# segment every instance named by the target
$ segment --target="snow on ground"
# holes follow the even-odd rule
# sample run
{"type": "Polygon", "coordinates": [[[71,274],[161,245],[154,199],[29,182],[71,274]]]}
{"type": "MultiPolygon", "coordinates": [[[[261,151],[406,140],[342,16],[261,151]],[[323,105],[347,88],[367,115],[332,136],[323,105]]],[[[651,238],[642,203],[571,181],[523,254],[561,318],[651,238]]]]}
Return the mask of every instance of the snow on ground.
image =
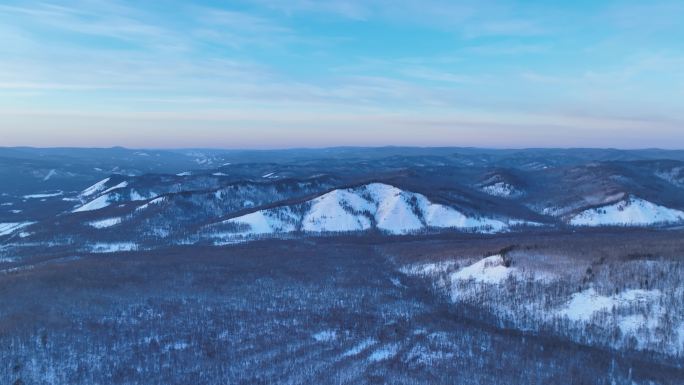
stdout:
{"type": "Polygon", "coordinates": [[[684,221],[684,212],[658,205],[642,199],[634,197],[631,197],[613,204],[586,210],[574,216],[570,220],[570,224],[577,226],[594,226],[617,225],[644,226],[662,223],[672,223],[684,221]]]}
{"type": "Polygon", "coordinates": [[[244,226],[243,230],[236,232],[239,234],[256,235],[278,233],[296,231],[295,223],[297,219],[295,215],[287,208],[280,208],[272,210],[262,210],[224,221],[221,223],[231,223],[244,226]]]}
{"type": "Polygon", "coordinates": [[[377,206],[375,217],[378,228],[392,234],[404,234],[417,231],[425,227],[410,205],[410,199],[420,194],[403,194],[403,191],[393,186],[379,183],[368,184],[365,188],[370,194],[377,206]]]}
{"type": "Polygon", "coordinates": [[[620,317],[618,324],[622,333],[627,334],[634,334],[638,333],[639,329],[644,328],[652,330],[658,327],[658,318],[654,317],[646,317],[642,314],[633,314],[626,316],[620,317]]]}
{"type": "Polygon", "coordinates": [[[482,283],[494,284],[499,283],[507,279],[515,270],[514,268],[506,267],[504,264],[504,258],[500,255],[495,255],[483,259],[456,272],[451,275],[451,280],[459,280],[466,281],[471,279],[482,283]]]}
{"type": "Polygon", "coordinates": [[[145,200],[153,198],[155,198],[158,194],[151,192],[146,195],[143,195],[139,193],[135,190],[131,190],[130,193],[129,197],[131,201],[138,201],[145,200]]]}
{"type": "Polygon", "coordinates": [[[109,188],[102,192],[102,194],[106,194],[114,190],[127,187],[128,186],[128,182],[126,181],[124,181],[114,186],[109,188]]]}
{"type": "Polygon", "coordinates": [[[43,181],[48,181],[49,179],[57,174],[55,169],[51,169],[43,179],[43,181]]]}
{"type": "Polygon", "coordinates": [[[655,173],[656,176],[676,186],[680,187],[684,187],[684,167],[675,167],[670,170],[664,171],[660,171],[655,173]]]}
{"type": "Polygon", "coordinates": [[[424,229],[425,227],[471,229],[487,228],[499,232],[508,226],[504,223],[495,219],[469,217],[455,209],[444,205],[432,203],[424,195],[401,190],[393,186],[379,183],[374,183],[366,186],[365,190],[373,197],[377,207],[375,218],[378,228],[394,234],[404,234],[424,229]]]}
{"type": "Polygon", "coordinates": [[[26,199],[37,199],[53,197],[64,195],[62,191],[58,191],[60,192],[52,193],[43,193],[24,195],[23,198],[26,199]]]}
{"type": "Polygon", "coordinates": [[[476,298],[484,290],[491,290],[488,286],[502,284],[507,281],[510,277],[518,281],[529,282],[547,283],[558,279],[556,275],[540,270],[534,270],[520,269],[516,267],[507,267],[503,255],[493,255],[476,261],[464,267],[460,267],[456,261],[452,260],[437,262],[410,264],[402,267],[399,271],[408,275],[415,275],[433,279],[438,285],[446,290],[454,301],[470,298],[476,298]]]}
{"type": "Polygon", "coordinates": [[[503,282],[511,275],[517,273],[517,269],[505,266],[504,259],[501,255],[494,255],[479,260],[465,267],[458,269],[456,261],[446,261],[430,263],[416,264],[405,266],[399,271],[409,275],[434,276],[446,275],[447,279],[452,282],[461,281],[473,281],[478,283],[497,284],[503,282]]]}
{"type": "Polygon", "coordinates": [[[437,227],[441,228],[448,227],[472,227],[473,223],[468,223],[471,219],[454,209],[443,205],[430,203],[427,199],[420,199],[419,202],[423,211],[426,224],[431,227],[437,227]]]}
{"type": "Polygon", "coordinates": [[[109,253],[114,252],[135,251],[139,249],[138,244],[131,242],[119,242],[115,243],[96,243],[88,246],[91,253],[109,253]]]}
{"type": "Polygon", "coordinates": [[[367,216],[358,214],[358,213],[372,210],[371,203],[348,190],[334,190],[313,200],[311,208],[305,215],[303,219],[302,228],[305,231],[316,232],[323,232],[330,231],[334,232],[345,231],[357,231],[369,229],[371,226],[371,221],[367,216]]]}
{"type": "MultiPolygon", "coordinates": [[[[557,332],[563,336],[568,330],[581,329],[590,325],[607,334],[619,327],[622,337],[609,343],[616,348],[627,346],[641,350],[652,350],[680,355],[684,350],[684,329],[663,340],[663,332],[676,329],[680,324],[671,325],[673,312],[662,303],[671,303],[672,293],[666,293],[659,290],[628,289],[612,294],[602,295],[593,288],[558,298],[559,302],[548,302],[550,284],[564,278],[543,270],[524,264],[517,265],[514,259],[511,267],[506,267],[501,255],[493,255],[464,266],[454,261],[410,264],[399,269],[402,273],[420,276],[433,280],[435,287],[442,289],[454,303],[475,303],[493,314],[516,324],[519,328],[534,330],[540,327],[555,328],[565,324],[557,332]],[[525,287],[530,287],[529,297],[523,293],[514,294],[509,299],[508,295],[525,287]]],[[[682,322],[675,315],[674,322],[682,322]]]]}
{"type": "Polygon", "coordinates": [[[167,344],[163,347],[163,351],[166,352],[182,350],[184,350],[190,347],[190,344],[186,342],[182,341],[177,341],[179,342],[175,342],[167,344]]]}
{"type": "Polygon", "coordinates": [[[387,360],[392,358],[396,356],[400,349],[401,345],[397,343],[392,344],[387,344],[376,350],[368,357],[369,361],[373,362],[377,362],[387,360]]]}
{"type": "Polygon", "coordinates": [[[211,174],[214,176],[228,176],[228,174],[221,172],[216,172],[211,174]]]}
{"type": "Polygon", "coordinates": [[[238,218],[234,218],[224,222],[245,224],[249,226],[248,230],[239,232],[244,235],[295,231],[301,222],[301,229],[306,232],[347,232],[368,230],[375,225],[378,229],[391,234],[406,234],[433,228],[454,228],[484,232],[503,231],[509,226],[501,221],[489,218],[481,218],[469,217],[451,207],[432,203],[423,195],[402,190],[390,185],[379,183],[372,184],[351,188],[334,190],[309,201],[303,207],[296,209],[288,206],[258,211],[238,218]],[[303,211],[303,215],[294,213],[303,211]]]}
{"type": "Polygon", "coordinates": [[[0,236],[8,235],[32,224],[37,223],[35,222],[10,222],[8,223],[0,223],[0,236]]]}
{"type": "Polygon", "coordinates": [[[166,199],[166,197],[159,197],[152,200],[147,203],[140,206],[136,208],[136,211],[144,210],[150,207],[150,205],[157,205],[163,203],[166,199]]]}
{"type": "Polygon", "coordinates": [[[456,261],[442,261],[444,262],[426,263],[421,263],[405,266],[400,269],[401,272],[408,275],[433,276],[444,273],[454,269],[456,265],[456,261]]]}
{"type": "Polygon", "coordinates": [[[186,172],[182,172],[175,175],[179,176],[191,176],[192,174],[192,173],[188,171],[184,171],[186,172]]]}
{"type": "Polygon", "coordinates": [[[111,178],[107,178],[103,180],[102,180],[87,188],[81,192],[80,196],[85,197],[87,197],[95,194],[98,193],[104,189],[106,184],[110,179],[111,178]]]}
{"type": "Polygon", "coordinates": [[[405,357],[408,362],[415,362],[430,366],[432,366],[438,361],[443,361],[450,360],[454,359],[454,353],[446,351],[434,350],[422,345],[416,344],[406,353],[405,357]]]}
{"type": "MultiPolygon", "coordinates": [[[[592,288],[587,290],[573,294],[572,298],[563,309],[559,310],[559,315],[564,316],[572,320],[589,321],[594,314],[601,311],[611,310],[614,307],[623,307],[632,305],[641,302],[656,302],[661,295],[660,291],[654,290],[649,291],[637,289],[631,289],[612,296],[604,296],[599,294],[592,288]]],[[[630,323],[629,319],[625,322],[630,323]]]]}
{"type": "Polygon", "coordinates": [[[99,229],[111,227],[121,223],[123,218],[117,217],[113,218],[110,218],[94,221],[89,222],[88,225],[95,228],[99,229]]]}
{"type": "MultiPolygon", "coordinates": [[[[102,192],[100,196],[89,202],[73,210],[72,212],[80,212],[97,210],[108,206],[118,200],[117,198],[122,196],[120,192],[114,191],[116,190],[124,188],[128,186],[128,182],[124,181],[102,192]]],[[[142,195],[135,190],[131,190],[127,198],[131,201],[139,201],[153,198],[157,195],[151,192],[147,195],[142,195]]],[[[137,208],[141,209],[142,207],[137,208]]]]}
{"type": "Polygon", "coordinates": [[[342,354],[341,357],[343,358],[355,356],[365,351],[369,348],[377,343],[377,340],[369,338],[362,341],[353,347],[342,354]]]}
{"type": "Polygon", "coordinates": [[[325,330],[314,334],[312,337],[314,339],[318,342],[329,342],[333,341],[337,339],[337,332],[333,330],[325,330]]]}
{"type": "Polygon", "coordinates": [[[262,178],[269,178],[273,177],[276,172],[272,172],[268,173],[264,175],[262,175],[262,178]]]}
{"type": "Polygon", "coordinates": [[[508,220],[508,225],[511,226],[522,226],[537,227],[541,227],[545,226],[545,224],[538,222],[524,220],[516,219],[512,219],[508,220]]]}
{"type": "Polygon", "coordinates": [[[509,198],[521,196],[522,192],[509,183],[501,182],[496,182],[496,183],[488,185],[482,187],[481,190],[486,193],[493,196],[509,198]]]}
{"type": "Polygon", "coordinates": [[[110,205],[110,194],[105,194],[107,195],[102,195],[91,201],[73,210],[72,212],[80,212],[91,211],[101,209],[110,205]]]}

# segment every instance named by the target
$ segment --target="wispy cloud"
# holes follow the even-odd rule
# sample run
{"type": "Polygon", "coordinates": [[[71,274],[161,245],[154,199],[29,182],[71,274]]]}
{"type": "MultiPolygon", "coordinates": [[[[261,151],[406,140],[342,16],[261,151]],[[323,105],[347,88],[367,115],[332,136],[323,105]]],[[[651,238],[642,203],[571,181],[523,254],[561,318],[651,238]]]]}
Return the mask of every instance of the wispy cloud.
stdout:
{"type": "Polygon", "coordinates": [[[85,125],[89,118],[115,116],[110,129],[184,122],[177,130],[196,124],[239,131],[241,124],[275,133],[275,127],[306,128],[301,134],[323,141],[326,134],[340,141],[343,135],[331,132],[342,127],[363,127],[361,137],[391,138],[392,126],[409,132],[432,126],[430,135],[448,137],[468,131],[502,134],[518,130],[542,136],[544,127],[591,135],[591,127],[607,135],[650,125],[663,136],[684,119],[680,101],[684,96],[684,54],[680,44],[684,27],[674,21],[682,6],[671,0],[657,0],[645,10],[636,2],[573,4],[522,3],[509,1],[387,0],[258,0],[246,2],[135,2],[128,0],[11,0],[0,5],[0,75],[1,135],[23,133],[34,115],[35,127],[85,125]],[[80,109],[92,115],[74,114],[80,109]]]}

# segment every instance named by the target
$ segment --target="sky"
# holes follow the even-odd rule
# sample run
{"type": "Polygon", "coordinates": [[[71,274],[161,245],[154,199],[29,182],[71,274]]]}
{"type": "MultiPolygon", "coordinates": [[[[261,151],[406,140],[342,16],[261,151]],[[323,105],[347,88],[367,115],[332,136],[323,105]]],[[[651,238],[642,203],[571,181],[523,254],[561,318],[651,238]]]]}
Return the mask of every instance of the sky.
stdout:
{"type": "Polygon", "coordinates": [[[0,146],[75,146],[157,148],[199,147],[220,148],[265,148],[405,145],[418,146],[469,146],[499,148],[544,147],[684,148],[684,0],[521,1],[363,0],[143,1],[103,0],[18,1],[0,1],[0,146]]]}

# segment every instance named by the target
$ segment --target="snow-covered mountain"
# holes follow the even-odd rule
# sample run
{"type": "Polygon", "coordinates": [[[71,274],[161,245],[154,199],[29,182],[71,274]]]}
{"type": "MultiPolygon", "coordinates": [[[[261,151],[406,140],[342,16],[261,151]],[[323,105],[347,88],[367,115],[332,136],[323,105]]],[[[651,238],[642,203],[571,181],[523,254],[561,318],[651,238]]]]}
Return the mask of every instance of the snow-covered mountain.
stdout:
{"type": "MultiPolygon", "coordinates": [[[[102,180],[89,179],[78,187],[56,186],[0,196],[0,223],[36,222],[19,237],[17,233],[0,234],[4,238],[27,244],[39,242],[65,242],[83,246],[100,242],[136,242],[148,248],[207,241],[284,234],[303,236],[308,234],[374,231],[387,235],[429,232],[472,232],[529,231],[535,223],[538,231],[554,228],[561,229],[566,225],[583,226],[613,225],[634,226],[677,224],[684,209],[679,181],[684,162],[676,160],[614,161],[592,160],[598,155],[583,155],[571,161],[566,157],[547,157],[525,151],[508,155],[454,153],[431,150],[432,155],[375,157],[343,154],[332,158],[327,152],[318,158],[291,158],[246,163],[244,157],[229,158],[212,168],[194,168],[186,164],[170,173],[135,174],[118,172],[103,175],[101,171],[92,171],[102,180]],[[532,166],[544,162],[544,167],[532,166]]],[[[51,165],[43,175],[53,169],[61,172],[57,165],[51,165]]]]}
{"type": "Polygon", "coordinates": [[[390,185],[381,183],[372,183],[357,187],[342,189],[336,189],[304,203],[261,210],[220,222],[208,227],[214,229],[220,229],[221,234],[232,234],[246,236],[281,233],[300,231],[313,233],[332,232],[350,232],[376,229],[389,234],[404,234],[413,233],[433,228],[442,229],[449,228],[485,232],[495,232],[505,230],[508,226],[506,221],[492,218],[468,216],[452,207],[432,202],[422,194],[406,191],[390,185]]]}
{"type": "Polygon", "coordinates": [[[637,197],[631,196],[615,203],[585,210],[571,217],[569,223],[576,226],[600,226],[613,225],[636,226],[644,226],[669,223],[675,223],[684,221],[684,212],[659,205],[637,197]]]}
{"type": "Polygon", "coordinates": [[[522,182],[508,170],[500,170],[486,176],[482,181],[477,184],[477,188],[488,195],[504,198],[515,198],[523,196],[526,192],[518,185],[522,182]]]}

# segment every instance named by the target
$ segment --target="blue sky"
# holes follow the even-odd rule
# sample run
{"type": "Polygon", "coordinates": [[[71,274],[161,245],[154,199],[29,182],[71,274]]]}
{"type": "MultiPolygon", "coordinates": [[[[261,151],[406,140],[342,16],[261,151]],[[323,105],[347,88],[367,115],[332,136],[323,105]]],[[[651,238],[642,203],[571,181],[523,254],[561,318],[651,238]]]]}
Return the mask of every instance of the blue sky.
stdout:
{"type": "Polygon", "coordinates": [[[353,145],[412,145],[427,146],[684,148],[684,1],[507,1],[365,0],[146,1],[98,0],[26,1],[5,0],[0,5],[0,145],[269,148],[353,145]]]}

